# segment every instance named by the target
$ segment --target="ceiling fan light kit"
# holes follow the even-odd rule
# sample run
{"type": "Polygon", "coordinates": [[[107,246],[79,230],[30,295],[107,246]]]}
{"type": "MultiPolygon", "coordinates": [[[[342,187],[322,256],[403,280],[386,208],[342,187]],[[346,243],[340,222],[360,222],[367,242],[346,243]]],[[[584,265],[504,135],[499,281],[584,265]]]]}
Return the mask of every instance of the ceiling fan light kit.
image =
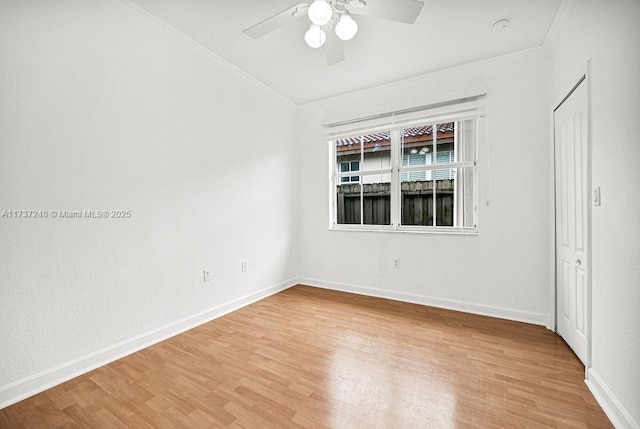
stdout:
{"type": "Polygon", "coordinates": [[[351,15],[359,15],[382,19],[409,24],[414,24],[425,2],[419,0],[298,0],[298,3],[244,30],[244,33],[255,39],[259,38],[282,26],[307,15],[312,23],[303,38],[309,47],[316,49],[322,47],[327,56],[327,64],[332,65],[344,60],[344,49],[341,41],[347,41],[352,39],[358,31],[358,25],[351,15]],[[326,29],[333,30],[327,34],[326,29]]]}
{"type": "MultiPolygon", "coordinates": [[[[341,40],[346,41],[351,40],[356,34],[358,29],[358,25],[349,14],[345,6],[348,2],[343,2],[339,0],[334,3],[330,3],[325,0],[314,0],[308,9],[308,17],[313,23],[310,28],[305,34],[305,42],[312,48],[318,48],[322,46],[326,40],[326,35],[322,29],[320,30],[324,36],[320,37],[318,31],[314,26],[319,28],[328,24],[333,27],[336,34],[341,40]]],[[[362,0],[358,0],[357,2],[361,8],[366,3],[362,0]]]]}
{"type": "Polygon", "coordinates": [[[308,16],[311,21],[316,25],[321,26],[325,25],[331,20],[333,13],[332,7],[324,0],[315,0],[310,6],[308,10],[308,16]]]}
{"type": "Polygon", "coordinates": [[[320,26],[315,24],[311,24],[310,28],[305,34],[304,39],[308,46],[315,49],[319,48],[325,43],[326,39],[326,33],[322,30],[320,26]]]}
{"type": "Polygon", "coordinates": [[[358,25],[354,19],[348,14],[341,15],[341,17],[335,28],[336,35],[342,40],[345,41],[351,40],[356,34],[358,29],[358,25]]]}

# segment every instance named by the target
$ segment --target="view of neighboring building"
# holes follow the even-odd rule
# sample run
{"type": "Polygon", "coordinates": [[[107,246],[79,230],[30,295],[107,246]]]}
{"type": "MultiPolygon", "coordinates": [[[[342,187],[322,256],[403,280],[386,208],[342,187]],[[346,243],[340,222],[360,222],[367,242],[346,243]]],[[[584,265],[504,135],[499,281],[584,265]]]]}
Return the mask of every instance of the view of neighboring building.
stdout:
{"type": "MultiPolygon", "coordinates": [[[[436,213],[435,226],[454,226],[456,178],[458,169],[446,166],[456,162],[456,122],[448,122],[435,125],[426,125],[407,128],[400,131],[401,167],[426,167],[400,173],[402,196],[402,225],[434,225],[433,213],[436,213]],[[441,164],[445,167],[436,169],[433,167],[441,164]],[[433,200],[434,188],[436,195],[435,205],[433,200]]],[[[353,172],[353,175],[339,177],[337,181],[337,223],[342,224],[390,225],[391,153],[392,147],[390,130],[360,136],[336,139],[336,172],[341,173],[353,172]]]]}

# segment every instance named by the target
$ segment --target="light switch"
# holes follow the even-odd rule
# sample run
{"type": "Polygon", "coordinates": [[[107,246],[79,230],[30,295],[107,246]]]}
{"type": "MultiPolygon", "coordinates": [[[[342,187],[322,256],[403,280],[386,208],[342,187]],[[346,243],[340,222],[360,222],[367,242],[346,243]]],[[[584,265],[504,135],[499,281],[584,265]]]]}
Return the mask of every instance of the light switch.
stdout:
{"type": "Polygon", "coordinates": [[[593,205],[596,206],[600,206],[601,204],[601,192],[600,187],[594,187],[593,190],[593,205]]]}

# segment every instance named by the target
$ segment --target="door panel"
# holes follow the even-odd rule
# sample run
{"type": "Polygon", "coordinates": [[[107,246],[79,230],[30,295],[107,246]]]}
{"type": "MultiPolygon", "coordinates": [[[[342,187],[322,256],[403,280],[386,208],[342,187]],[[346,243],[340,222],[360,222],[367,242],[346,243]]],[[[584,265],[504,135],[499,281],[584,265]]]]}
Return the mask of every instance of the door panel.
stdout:
{"type": "Polygon", "coordinates": [[[584,298],[586,294],[586,273],[580,268],[576,268],[576,329],[577,333],[584,335],[586,318],[584,298]]]}
{"type": "Polygon", "coordinates": [[[587,171],[588,165],[588,152],[587,93],[586,84],[583,80],[573,92],[554,112],[556,200],[556,295],[557,331],[583,362],[586,358],[588,331],[587,319],[588,315],[588,245],[587,213],[589,200],[587,171]]]}
{"type": "Polygon", "coordinates": [[[564,285],[569,285],[570,283],[569,278],[570,280],[570,266],[566,261],[562,261],[562,272],[561,283],[562,287],[560,289],[563,295],[561,302],[563,311],[562,315],[565,320],[569,324],[572,317],[570,314],[570,304],[571,300],[569,295],[570,287],[564,287],[564,285]]]}

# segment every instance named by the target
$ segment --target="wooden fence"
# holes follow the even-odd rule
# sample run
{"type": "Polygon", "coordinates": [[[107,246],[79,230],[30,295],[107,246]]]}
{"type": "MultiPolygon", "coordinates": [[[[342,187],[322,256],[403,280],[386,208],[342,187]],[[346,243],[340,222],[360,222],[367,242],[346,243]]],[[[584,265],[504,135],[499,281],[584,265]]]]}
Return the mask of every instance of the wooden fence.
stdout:
{"type": "MultiPolygon", "coordinates": [[[[436,190],[436,226],[453,226],[454,200],[454,179],[445,179],[433,181],[401,182],[401,221],[402,225],[433,225],[433,187],[435,182],[436,190]]],[[[363,202],[362,206],[363,223],[369,225],[390,225],[390,183],[363,184],[363,202]]],[[[337,224],[360,224],[361,210],[360,197],[360,184],[341,184],[337,188],[337,224]]]]}

